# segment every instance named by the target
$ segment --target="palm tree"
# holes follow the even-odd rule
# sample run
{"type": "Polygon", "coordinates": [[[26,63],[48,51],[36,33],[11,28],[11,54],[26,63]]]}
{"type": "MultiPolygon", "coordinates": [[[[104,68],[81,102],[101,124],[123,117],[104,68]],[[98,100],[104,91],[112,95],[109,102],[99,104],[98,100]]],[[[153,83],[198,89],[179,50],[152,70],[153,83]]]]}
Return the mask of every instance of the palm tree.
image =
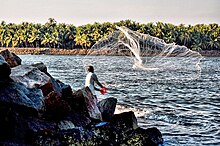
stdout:
{"type": "Polygon", "coordinates": [[[46,32],[43,37],[42,42],[41,40],[41,45],[44,45],[44,47],[48,47],[51,48],[50,42],[51,40],[51,35],[47,32],[46,32]]]}
{"type": "Polygon", "coordinates": [[[183,43],[184,47],[185,45],[186,47],[191,40],[191,37],[187,30],[183,30],[185,31],[180,32],[179,38],[182,45],[183,43]]]}
{"type": "Polygon", "coordinates": [[[116,26],[125,26],[133,30],[138,32],[147,34],[158,37],[162,39],[167,43],[175,42],[175,43],[180,45],[184,45],[195,50],[204,50],[211,49],[220,50],[220,26],[215,23],[207,25],[203,24],[199,24],[194,26],[186,26],[183,24],[176,26],[172,24],[159,22],[155,24],[151,22],[146,24],[141,24],[134,21],[128,20],[124,20],[119,22],[113,23],[108,22],[102,23],[95,22],[94,24],[89,24],[76,27],[73,25],[63,24],[58,24],[54,18],[49,18],[47,23],[43,24],[44,25],[25,22],[17,25],[12,23],[6,24],[5,20],[0,23],[0,47],[45,47],[68,48],[88,48],[104,37],[108,36],[110,34],[115,30],[116,30],[116,26]]]}
{"type": "Polygon", "coordinates": [[[82,47],[80,48],[86,48],[91,46],[91,44],[87,35],[83,34],[81,35],[76,35],[75,41],[77,46],[78,45],[82,47]]]}

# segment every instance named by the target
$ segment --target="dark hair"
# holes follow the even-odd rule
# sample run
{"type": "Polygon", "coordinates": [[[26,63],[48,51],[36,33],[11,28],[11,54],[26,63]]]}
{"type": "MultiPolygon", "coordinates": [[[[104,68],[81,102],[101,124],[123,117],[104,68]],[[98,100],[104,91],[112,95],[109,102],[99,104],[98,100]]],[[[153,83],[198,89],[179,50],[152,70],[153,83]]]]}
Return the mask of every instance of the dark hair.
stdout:
{"type": "Polygon", "coordinates": [[[88,71],[93,73],[94,71],[94,67],[92,66],[88,66],[88,71]]]}

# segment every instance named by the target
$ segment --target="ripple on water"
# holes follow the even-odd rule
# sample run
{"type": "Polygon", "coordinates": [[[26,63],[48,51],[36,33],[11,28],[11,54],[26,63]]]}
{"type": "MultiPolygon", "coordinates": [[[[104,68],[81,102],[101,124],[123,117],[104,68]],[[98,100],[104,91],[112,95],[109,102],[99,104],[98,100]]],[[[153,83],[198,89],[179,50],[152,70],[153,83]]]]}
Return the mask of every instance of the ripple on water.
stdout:
{"type": "Polygon", "coordinates": [[[220,75],[220,58],[208,57],[201,63],[202,70],[200,78],[192,80],[174,78],[182,73],[180,72],[175,72],[175,69],[171,69],[166,71],[144,71],[132,69],[129,59],[116,56],[91,56],[86,58],[83,56],[73,56],[25,55],[19,55],[22,60],[22,64],[30,64],[43,61],[48,68],[48,72],[54,77],[65,83],[70,84],[74,90],[82,88],[84,85],[84,80],[85,74],[83,65],[83,61],[96,59],[100,64],[99,66],[95,65],[95,70],[101,82],[104,82],[109,89],[109,94],[103,96],[99,95],[99,97],[104,98],[109,96],[117,98],[119,103],[122,107],[116,107],[119,112],[130,110],[134,111],[138,117],[139,125],[145,128],[157,126],[162,133],[165,141],[163,146],[171,146],[182,145],[186,146],[203,145],[220,145],[220,115],[220,75]]]}

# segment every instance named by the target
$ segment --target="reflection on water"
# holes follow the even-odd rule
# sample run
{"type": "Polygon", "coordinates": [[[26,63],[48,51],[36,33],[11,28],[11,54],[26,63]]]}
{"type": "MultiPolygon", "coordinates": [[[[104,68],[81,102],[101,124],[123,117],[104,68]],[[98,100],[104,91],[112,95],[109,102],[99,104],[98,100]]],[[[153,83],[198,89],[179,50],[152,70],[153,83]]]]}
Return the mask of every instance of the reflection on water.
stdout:
{"type": "MultiPolygon", "coordinates": [[[[84,85],[85,76],[86,76],[82,61],[84,59],[96,59],[100,63],[94,67],[100,81],[106,84],[109,89],[109,93],[106,95],[99,95],[99,98],[114,97],[118,99],[120,105],[117,110],[119,112],[127,109],[132,110],[137,114],[140,126],[145,127],[157,126],[162,133],[165,140],[164,145],[220,145],[220,73],[220,58],[204,58],[201,65],[202,69],[201,76],[197,79],[193,80],[189,80],[181,78],[173,78],[182,72],[176,72],[175,68],[169,70],[159,71],[148,71],[136,70],[132,68],[132,64],[128,58],[124,57],[115,57],[93,56],[89,57],[79,56],[54,56],[44,55],[40,56],[34,55],[20,55],[23,61],[22,64],[30,64],[38,62],[43,62],[47,65],[49,73],[56,78],[67,84],[70,84],[74,90],[81,89],[84,85]]],[[[189,72],[185,72],[186,75],[189,72]]]]}

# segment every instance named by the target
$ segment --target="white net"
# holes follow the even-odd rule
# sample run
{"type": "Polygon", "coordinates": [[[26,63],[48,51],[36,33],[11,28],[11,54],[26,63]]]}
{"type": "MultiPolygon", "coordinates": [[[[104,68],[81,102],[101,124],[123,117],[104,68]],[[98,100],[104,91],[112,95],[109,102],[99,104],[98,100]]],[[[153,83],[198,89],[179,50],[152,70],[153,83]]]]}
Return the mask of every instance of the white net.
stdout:
{"type": "MultiPolygon", "coordinates": [[[[143,71],[150,73],[154,72],[153,75],[159,80],[171,80],[173,79],[178,80],[183,79],[183,80],[187,79],[191,80],[192,79],[196,79],[200,76],[201,70],[200,65],[200,61],[203,57],[197,52],[191,50],[184,46],[180,46],[173,43],[169,44],[166,43],[161,39],[151,36],[147,34],[142,34],[131,30],[125,27],[117,27],[117,30],[107,37],[102,39],[95,44],[93,46],[85,57],[97,55],[104,56],[108,55],[111,56],[120,56],[128,58],[132,64],[131,68],[127,68],[127,70],[135,72],[134,74],[139,75],[138,70],[143,75],[143,71]],[[176,73],[170,73],[174,71],[176,73]]],[[[86,62],[84,62],[84,66],[90,65],[94,65],[99,66],[103,64],[101,60],[91,59],[86,59],[86,62]]],[[[111,62],[106,62],[107,63],[111,64],[111,62]]],[[[123,68],[126,62],[122,62],[124,63],[123,68]]],[[[123,69],[123,73],[126,71],[123,69]]]]}
{"type": "Polygon", "coordinates": [[[92,48],[88,54],[89,55],[122,55],[131,56],[134,61],[134,66],[144,69],[150,69],[152,68],[163,69],[175,67],[175,69],[181,68],[185,67],[185,69],[192,69],[199,70],[200,68],[198,65],[202,57],[198,52],[191,50],[184,46],[175,45],[174,43],[170,44],[166,44],[163,40],[155,37],[153,37],[147,34],[142,34],[131,30],[125,27],[117,27],[118,30],[114,32],[110,35],[96,43],[92,48]],[[178,62],[173,62],[171,57],[178,57],[178,62]]]}

